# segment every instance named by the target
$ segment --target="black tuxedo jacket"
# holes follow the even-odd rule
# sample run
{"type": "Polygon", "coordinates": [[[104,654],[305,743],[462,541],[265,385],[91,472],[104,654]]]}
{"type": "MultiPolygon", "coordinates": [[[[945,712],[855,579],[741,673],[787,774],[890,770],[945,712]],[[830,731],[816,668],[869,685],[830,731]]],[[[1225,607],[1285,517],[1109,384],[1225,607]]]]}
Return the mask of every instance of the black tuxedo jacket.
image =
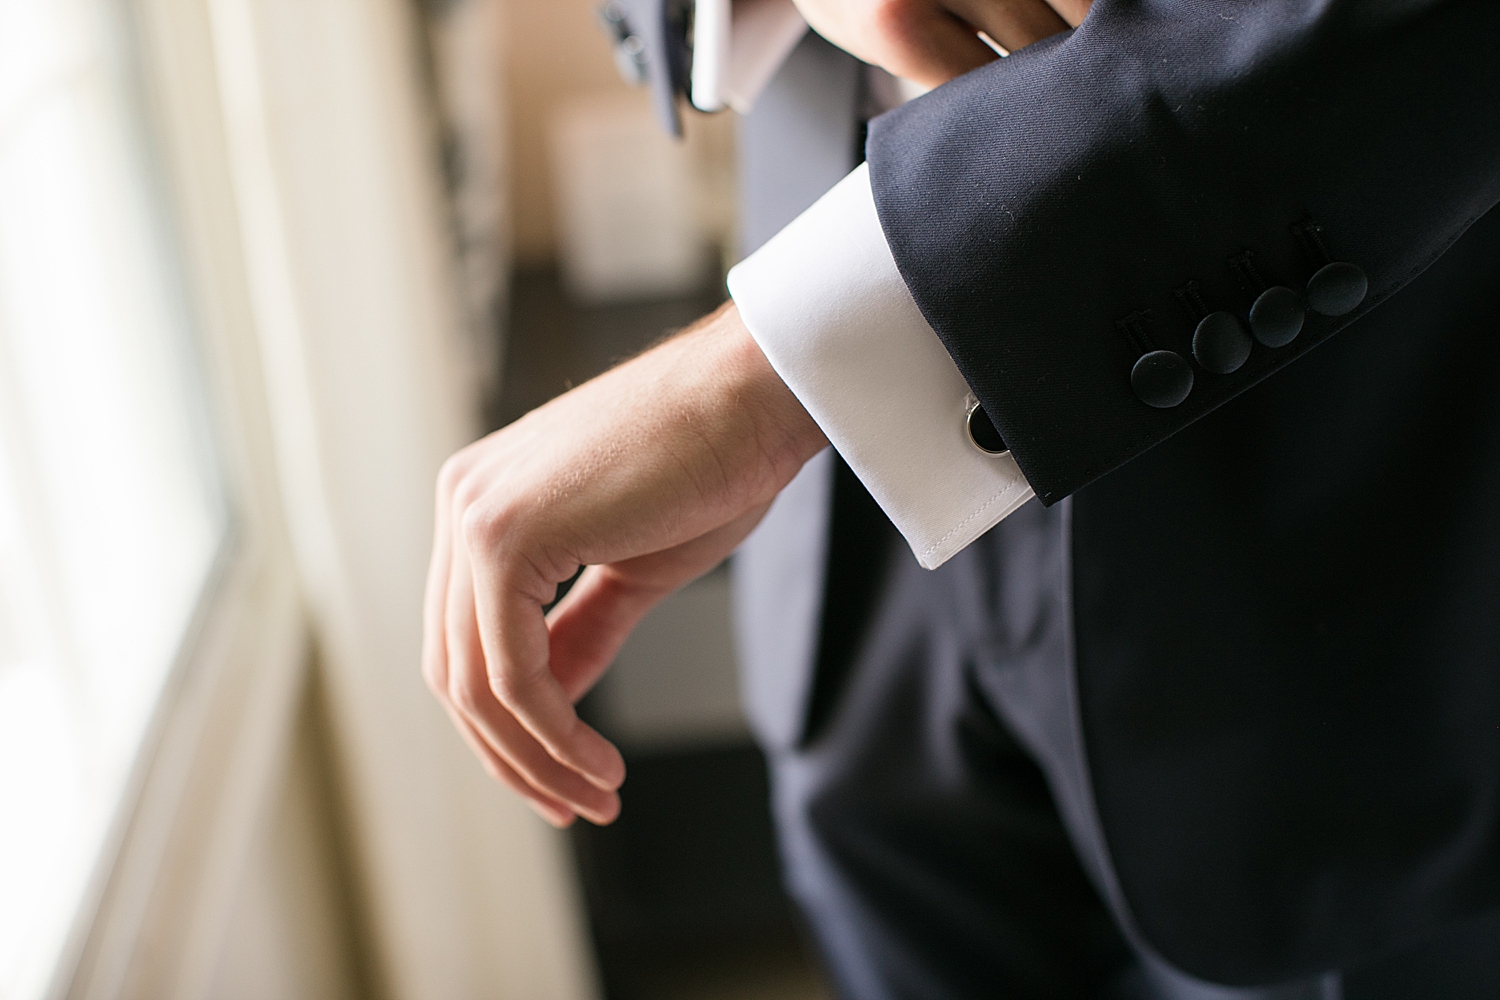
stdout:
{"type": "Polygon", "coordinates": [[[982,68],[870,123],[868,161],[884,233],[912,292],[1046,505],[1072,495],[1074,648],[1083,738],[1098,816],[1124,896],[1144,938],[1177,966],[1213,982],[1280,982],[1413,941],[1443,924],[1500,904],[1500,211],[1500,4],[1485,0],[1097,0],[1083,26],[982,68]],[[1311,280],[1330,263],[1353,264],[1330,272],[1346,302],[1311,280]],[[1216,313],[1220,336],[1194,343],[1203,316],[1216,313]],[[1251,309],[1271,287],[1273,308],[1252,326],[1251,309]],[[1286,313],[1305,317],[1290,341],[1286,313]]]}
{"type": "Polygon", "coordinates": [[[1219,983],[1273,982],[1410,940],[1452,918],[1500,904],[1500,217],[1500,4],[1486,0],[1097,0],[1084,25],[964,77],[872,122],[867,155],[882,225],[903,277],[1045,504],[1073,495],[1075,647],[1083,732],[1099,817],[1125,895],[1146,939],[1181,968],[1219,983]],[[1264,334],[1237,369],[1193,339],[1203,315],[1221,311],[1264,334]],[[1368,292],[1348,313],[1311,279],[1331,261],[1356,265],[1368,292]],[[1251,306],[1276,286],[1306,320],[1291,342],[1251,306]],[[1151,351],[1174,355],[1165,372],[1136,369],[1151,351]]]}

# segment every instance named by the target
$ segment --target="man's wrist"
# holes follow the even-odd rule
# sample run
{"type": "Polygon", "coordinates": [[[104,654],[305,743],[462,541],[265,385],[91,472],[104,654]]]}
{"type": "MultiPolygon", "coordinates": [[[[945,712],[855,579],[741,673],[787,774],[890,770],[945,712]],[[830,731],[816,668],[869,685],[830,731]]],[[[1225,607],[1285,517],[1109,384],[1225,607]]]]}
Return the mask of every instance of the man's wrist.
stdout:
{"type": "Polygon", "coordinates": [[[828,440],[820,427],[773,367],[741,318],[738,308],[731,299],[704,321],[728,379],[729,397],[726,404],[751,414],[757,445],[779,471],[777,477],[783,485],[812,457],[828,445],[828,440]]]}
{"type": "Polygon", "coordinates": [[[950,355],[917,306],[891,254],[875,205],[867,168],[860,166],[812,207],[729,273],[728,285],[749,330],[771,364],[910,545],[920,564],[934,569],[1032,496],[1028,483],[1009,455],[987,454],[975,447],[967,432],[969,388],[950,355]]]}

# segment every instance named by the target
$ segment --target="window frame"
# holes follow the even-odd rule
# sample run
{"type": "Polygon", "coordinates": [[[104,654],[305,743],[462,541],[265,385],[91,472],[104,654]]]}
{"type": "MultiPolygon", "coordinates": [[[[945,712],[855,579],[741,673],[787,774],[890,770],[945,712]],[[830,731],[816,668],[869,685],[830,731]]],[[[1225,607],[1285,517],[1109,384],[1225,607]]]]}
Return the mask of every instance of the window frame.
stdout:
{"type": "Polygon", "coordinates": [[[290,729],[307,679],[311,638],[277,492],[278,479],[224,132],[207,5],[199,1],[122,0],[109,11],[129,35],[139,91],[144,98],[148,149],[162,178],[158,187],[184,287],[200,392],[225,509],[226,531],[147,728],[46,995],[86,997],[202,995],[218,957],[218,929],[226,922],[251,840],[284,765],[290,729]]]}
{"type": "Polygon", "coordinates": [[[466,333],[438,150],[421,77],[416,5],[404,0],[108,0],[129,10],[184,262],[235,525],[234,544],[163,702],[132,801],[123,802],[116,847],[101,863],[95,902],[79,914],[73,945],[54,981],[53,997],[197,1000],[210,996],[255,850],[289,766],[295,713],[313,676],[325,692],[333,763],[375,981],[396,996],[520,1000],[592,1000],[600,990],[568,841],[484,775],[420,680],[421,593],[431,538],[433,483],[443,458],[479,434],[480,374],[466,333]]]}

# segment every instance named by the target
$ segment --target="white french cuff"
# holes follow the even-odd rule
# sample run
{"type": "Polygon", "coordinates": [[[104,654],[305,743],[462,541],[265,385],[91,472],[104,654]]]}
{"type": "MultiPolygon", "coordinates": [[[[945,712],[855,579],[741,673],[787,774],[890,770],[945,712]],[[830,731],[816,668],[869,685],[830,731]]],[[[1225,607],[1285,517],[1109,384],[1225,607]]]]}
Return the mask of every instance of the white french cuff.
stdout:
{"type": "Polygon", "coordinates": [[[922,567],[937,568],[1035,495],[1009,452],[996,456],[981,452],[969,438],[966,424],[969,389],[942,343],[921,314],[895,264],[878,219],[866,165],[861,165],[770,241],[729,273],[728,286],[745,324],[773,366],[909,544],[922,567]]]}

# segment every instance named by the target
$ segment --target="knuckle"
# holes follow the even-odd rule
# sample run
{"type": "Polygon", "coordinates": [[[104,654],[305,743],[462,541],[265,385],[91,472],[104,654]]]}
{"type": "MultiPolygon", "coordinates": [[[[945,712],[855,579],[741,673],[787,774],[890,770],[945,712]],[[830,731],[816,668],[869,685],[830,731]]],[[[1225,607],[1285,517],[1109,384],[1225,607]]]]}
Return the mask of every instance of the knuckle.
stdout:
{"type": "Polygon", "coordinates": [[[472,550],[490,550],[497,546],[508,532],[510,519],[503,510],[489,504],[472,503],[466,506],[461,517],[461,525],[462,537],[472,550]]]}
{"type": "Polygon", "coordinates": [[[458,513],[459,519],[466,517],[484,501],[484,485],[473,475],[465,475],[453,489],[453,506],[458,513]]]}
{"type": "Polygon", "coordinates": [[[467,512],[482,501],[486,493],[485,486],[480,476],[466,474],[454,484],[452,495],[454,505],[461,511],[467,512]]]}
{"type": "Polygon", "coordinates": [[[902,0],[881,0],[872,7],[870,24],[877,34],[901,37],[913,27],[913,13],[911,5],[902,0]]]}

